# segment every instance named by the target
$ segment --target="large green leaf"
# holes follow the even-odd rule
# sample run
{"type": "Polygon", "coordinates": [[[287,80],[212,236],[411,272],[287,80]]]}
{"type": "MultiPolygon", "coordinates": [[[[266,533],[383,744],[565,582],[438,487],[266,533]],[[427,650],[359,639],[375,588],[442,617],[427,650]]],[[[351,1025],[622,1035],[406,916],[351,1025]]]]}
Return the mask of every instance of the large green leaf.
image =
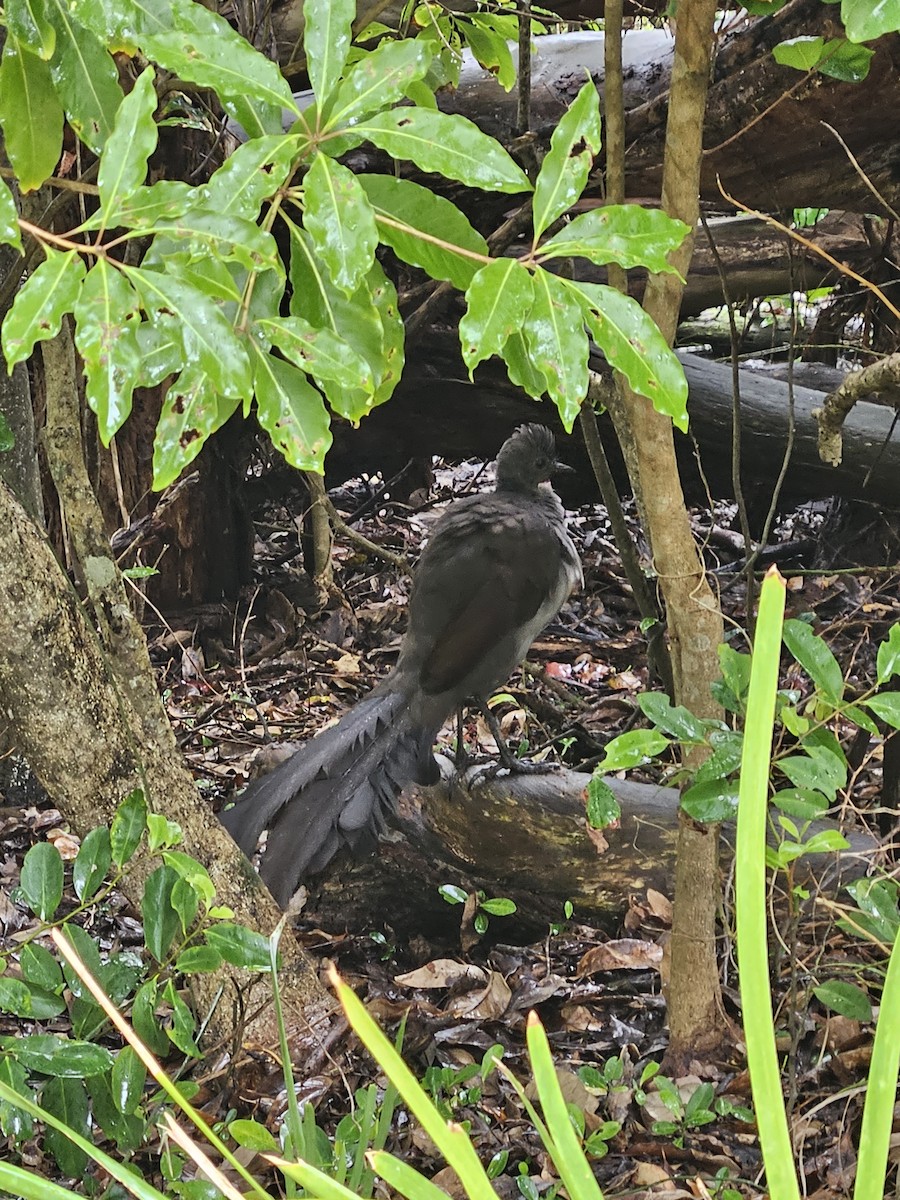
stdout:
{"type": "Polygon", "coordinates": [[[191,362],[208,375],[214,387],[227,396],[244,398],[250,395],[252,386],[249,362],[245,348],[239,341],[231,325],[217,304],[197,288],[158,271],[127,267],[125,271],[141,297],[144,308],[149,312],[162,312],[173,315],[181,322],[185,347],[191,362]]]}
{"type": "Polygon", "coordinates": [[[173,21],[171,0],[70,0],[71,10],[78,21],[114,50],[125,50],[132,56],[141,43],[141,39],[148,34],[163,33],[171,29],[173,21]]]}
{"type": "Polygon", "coordinates": [[[20,46],[13,34],[8,34],[0,63],[0,125],[3,129],[6,151],[22,191],[27,193],[41,186],[52,173],[59,160],[62,149],[64,113],[53,85],[49,64],[20,46]]]}
{"type": "Polygon", "coordinates": [[[142,791],[136,788],[118,806],[110,827],[110,842],[113,861],[119,868],[129,861],[137,848],[147,824],[147,803],[142,791]]]}
{"type": "Polygon", "coordinates": [[[451,281],[458,288],[467,288],[479,266],[477,260],[456,252],[453,247],[458,246],[476,255],[487,256],[488,248],[485,239],[473,228],[468,219],[453,203],[417,183],[388,175],[364,174],[358,178],[375,212],[379,239],[390,246],[401,259],[426,271],[433,278],[451,281]],[[410,229],[398,228],[395,222],[400,222],[410,229]],[[417,236],[416,230],[427,237],[417,236]]]}
{"type": "Polygon", "coordinates": [[[322,397],[299,368],[267,353],[255,344],[254,378],[258,420],[269,435],[274,445],[291,465],[301,470],[323,472],[325,455],[332,442],[329,418],[322,397]]]}
{"type": "Polygon", "coordinates": [[[521,328],[511,335],[502,350],[502,356],[506,364],[508,376],[512,384],[523,389],[526,393],[539,400],[544,396],[548,389],[547,379],[532,361],[521,328]]]}
{"type": "Polygon", "coordinates": [[[77,897],[83,901],[89,900],[96,892],[104,880],[111,863],[111,846],[109,829],[105,826],[99,826],[90,831],[84,838],[73,865],[73,884],[77,897]]]}
{"type": "Polygon", "coordinates": [[[134,327],[139,319],[137,294],[123,274],[106,259],[99,259],[86,277],[74,309],[76,325],[75,343],[84,361],[87,382],[86,397],[98,420],[98,428],[103,444],[107,445],[131,413],[133,391],[140,378],[142,363],[139,345],[134,335],[134,327]]]}
{"type": "Polygon", "coordinates": [[[841,6],[841,16],[848,38],[856,42],[874,40],[885,34],[900,30],[900,0],[843,0],[841,6]]]}
{"type": "Polygon", "coordinates": [[[122,102],[116,115],[114,126],[100,161],[98,180],[102,214],[107,223],[115,215],[120,201],[138,190],[145,181],[148,161],[156,147],[158,138],[157,127],[153,119],[157,104],[157,98],[154,83],[155,74],[152,67],[147,67],[137,79],[131,92],[122,102]]]}
{"type": "Polygon", "coordinates": [[[304,180],[304,224],[312,239],[313,247],[327,269],[334,284],[349,296],[355,292],[373,265],[378,238],[374,214],[365,192],[353,172],[326,155],[318,152],[304,180]]]}
{"type": "MultiPolygon", "coordinates": [[[[525,317],[534,304],[534,286],[531,273],[514,258],[500,258],[479,269],[467,289],[466,296],[467,309],[459,324],[459,334],[463,358],[471,377],[478,364],[493,355],[504,355],[504,349],[514,333],[522,329],[525,317]]],[[[546,389],[546,382],[541,374],[541,395],[546,389]]]]}
{"type": "Polygon", "coordinates": [[[224,396],[209,373],[189,360],[189,364],[168,389],[157,426],[154,443],[153,462],[153,487],[158,490],[170,485],[197,456],[208,438],[226,422],[238,408],[241,398],[224,396]]]}
{"type": "Polygon", "coordinates": [[[198,200],[206,209],[221,214],[255,220],[263,201],[273,195],[285,182],[300,148],[300,139],[295,136],[278,134],[254,138],[241,145],[215,172],[207,183],[197,190],[198,200]]]}
{"type": "Polygon", "coordinates": [[[688,226],[657,209],[645,209],[638,205],[612,205],[592,210],[576,217],[551,239],[540,247],[541,258],[581,257],[597,264],[615,262],[625,268],[644,266],[654,272],[677,273],[668,261],[667,255],[680,245],[689,231],[688,226]]]}
{"type": "Polygon", "coordinates": [[[47,1034],[22,1035],[0,1038],[0,1048],[13,1055],[18,1061],[31,1070],[48,1075],[79,1079],[111,1069],[113,1062],[111,1053],[102,1046],[83,1041],[47,1034]]]}
{"type": "MultiPolygon", "coordinates": [[[[277,246],[271,233],[259,227],[254,221],[229,214],[224,215],[206,208],[191,207],[181,216],[170,220],[161,216],[154,224],[157,236],[168,238],[181,247],[177,252],[185,255],[185,261],[201,260],[211,255],[221,261],[234,260],[251,270],[276,267],[279,263],[277,246]]],[[[154,248],[153,264],[171,266],[172,255],[154,248]]]]}
{"type": "MultiPolygon", "coordinates": [[[[404,324],[400,314],[397,294],[394,284],[386,275],[380,264],[376,261],[360,292],[367,295],[377,314],[382,330],[382,353],[375,368],[378,380],[372,406],[380,405],[390,398],[400,380],[405,360],[405,333],[404,324]]],[[[361,413],[356,415],[343,410],[342,415],[346,415],[352,421],[358,420],[361,413]]]]}
{"type": "Polygon", "coordinates": [[[424,171],[435,172],[470,186],[505,193],[516,193],[532,190],[528,178],[500,144],[462,116],[417,108],[404,107],[375,115],[353,127],[354,139],[369,141],[395,158],[412,161],[424,171]]]}
{"type": "Polygon", "coordinates": [[[56,30],[56,46],[50,65],[52,77],[70,125],[82,141],[95,153],[100,153],[112,131],[116,114],[123,98],[115,61],[97,37],[73,18],[66,0],[46,0],[48,16],[56,30]]]}
{"type": "Polygon", "coordinates": [[[193,0],[172,0],[172,25],[167,32],[143,32],[139,39],[142,48],[149,57],[181,78],[216,91],[220,98],[237,97],[256,100],[270,106],[283,107],[299,113],[288,85],[275,64],[258,52],[221,17],[193,0]]]}
{"type": "MultiPolygon", "coordinates": [[[[0,1131],[4,1136],[18,1139],[32,1136],[34,1125],[32,1115],[16,1105],[11,1097],[0,1096],[0,1131]]],[[[0,1058],[0,1085],[4,1085],[12,1091],[33,1101],[34,1095],[28,1084],[29,1072],[11,1056],[3,1054],[0,1058]]],[[[59,1200],[64,1200],[72,1194],[59,1188],[59,1200]]],[[[7,1181],[0,1174],[0,1187],[8,1186],[7,1181]]],[[[0,1161],[0,1171],[11,1169],[0,1161]]],[[[17,1194],[12,1189],[11,1194],[17,1194]]]]}
{"type": "Polygon", "coordinates": [[[141,905],[142,920],[147,948],[159,964],[165,961],[179,928],[178,916],[172,904],[172,891],[179,877],[171,867],[164,865],[152,871],[145,882],[141,905]]]}
{"type": "Polygon", "coordinates": [[[539,268],[533,276],[534,302],[522,325],[523,336],[535,365],[547,380],[547,392],[558,408],[564,427],[570,433],[587,390],[588,380],[588,341],[581,305],[567,287],[567,282],[539,268]]]}
{"type": "Polygon", "coordinates": [[[844,681],[842,668],[824,640],[816,634],[806,622],[797,620],[785,620],[782,634],[785,645],[825,698],[835,705],[839,704],[843,695],[844,681]]]}
{"type": "Polygon", "coordinates": [[[10,373],[15,364],[30,357],[36,342],[53,338],[59,332],[64,316],[74,307],[85,273],[84,263],[77,251],[61,252],[45,246],[46,259],[20,289],[11,308],[4,321],[2,331],[2,347],[10,373]]]}
{"type": "Polygon", "coordinates": [[[21,253],[22,249],[21,235],[18,223],[18,213],[14,199],[10,190],[4,181],[0,180],[0,244],[9,245],[21,253]]]}
{"type": "Polygon", "coordinates": [[[50,59],[54,51],[56,35],[53,25],[47,18],[45,0],[6,0],[5,11],[8,33],[24,46],[44,60],[50,59]]]}
{"type": "Polygon", "coordinates": [[[337,86],[346,63],[351,41],[351,28],[356,9],[355,0],[305,0],[303,9],[304,23],[304,46],[310,83],[321,112],[326,113],[332,94],[337,86]]]}
{"type": "Polygon", "coordinates": [[[632,390],[650,399],[657,410],[671,417],[677,428],[685,432],[688,423],[686,407],[688,389],[682,366],[655,324],[634,299],[607,286],[583,282],[564,281],[568,288],[581,294],[585,318],[592,337],[604,354],[611,366],[625,376],[632,390]]]}
{"type": "Polygon", "coordinates": [[[494,74],[499,84],[508,92],[515,86],[517,74],[515,65],[505,31],[500,33],[493,26],[494,14],[475,13],[464,23],[459,21],[458,26],[479,65],[494,74]]]}
{"type": "Polygon", "coordinates": [[[584,190],[593,161],[601,146],[601,129],[598,92],[589,78],[553,132],[548,153],[544,159],[535,185],[533,204],[535,239],[539,238],[548,227],[574,204],[584,190]]]}
{"type": "Polygon", "coordinates": [[[374,393],[374,378],[369,363],[354,349],[330,329],[316,329],[300,316],[266,318],[257,322],[257,326],[267,340],[279,348],[285,357],[314,378],[320,384],[324,381],[346,388],[363,388],[374,393]]]}
{"type": "Polygon", "coordinates": [[[433,56],[430,48],[421,41],[404,39],[400,41],[385,42],[354,65],[340,85],[325,128],[329,130],[340,130],[356,123],[368,115],[403,99],[410,83],[421,79],[426,75],[433,56]]]}
{"type": "MultiPolygon", "coordinates": [[[[41,1103],[44,1108],[85,1139],[90,1138],[89,1109],[84,1083],[79,1079],[61,1077],[48,1080],[41,1092],[41,1103]]],[[[88,1161],[87,1153],[80,1147],[75,1145],[65,1134],[51,1126],[44,1131],[45,1146],[52,1154],[62,1175],[69,1178],[79,1178],[85,1171],[88,1161]]]]}
{"type": "MultiPolygon", "coordinates": [[[[140,188],[130,196],[123,197],[119,202],[117,217],[125,226],[147,230],[155,226],[158,221],[170,223],[183,215],[200,202],[201,189],[195,188],[181,181],[173,180],[160,180],[153,184],[140,188]]],[[[82,224],[85,229],[100,228],[105,219],[98,213],[82,224]]]]}

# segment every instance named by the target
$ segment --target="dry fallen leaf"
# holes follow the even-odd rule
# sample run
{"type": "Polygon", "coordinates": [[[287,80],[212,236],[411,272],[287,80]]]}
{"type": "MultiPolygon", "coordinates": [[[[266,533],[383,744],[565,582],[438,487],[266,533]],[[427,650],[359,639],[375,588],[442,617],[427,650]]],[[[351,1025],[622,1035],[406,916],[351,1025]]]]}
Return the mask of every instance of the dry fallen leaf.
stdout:
{"type": "Polygon", "coordinates": [[[482,984],[489,978],[484,969],[473,964],[466,964],[450,959],[436,959],[415,970],[394,977],[394,982],[401,986],[425,989],[450,987],[463,980],[469,980],[474,984],[482,984]]]}
{"type": "Polygon", "coordinates": [[[483,990],[469,992],[464,995],[451,998],[446,1010],[453,1016],[467,1018],[471,1020],[493,1020],[499,1018],[507,1009],[511,995],[510,989],[502,975],[497,972],[491,972],[487,985],[483,990]]]}
{"type": "Polygon", "coordinates": [[[590,975],[601,971],[629,969],[645,969],[658,966],[663,956],[662,948],[655,943],[636,939],[619,939],[593,947],[584,954],[579,962],[576,972],[577,976],[590,975]]]}

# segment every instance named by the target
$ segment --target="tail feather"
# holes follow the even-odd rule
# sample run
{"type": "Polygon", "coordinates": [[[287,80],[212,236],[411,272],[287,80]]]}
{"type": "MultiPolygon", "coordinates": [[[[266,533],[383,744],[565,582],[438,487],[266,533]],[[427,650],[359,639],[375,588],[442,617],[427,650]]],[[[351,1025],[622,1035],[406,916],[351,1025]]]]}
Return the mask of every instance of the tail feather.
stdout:
{"type": "Polygon", "coordinates": [[[427,775],[432,778],[435,768],[431,747],[436,730],[426,729],[412,716],[407,699],[399,692],[382,692],[368,696],[332,728],[320,734],[279,767],[247,788],[239,803],[221,818],[245,853],[251,854],[264,827],[270,827],[260,872],[281,906],[285,906],[301,877],[322,870],[343,844],[357,851],[368,847],[385,828],[385,818],[403,785],[427,775]]]}

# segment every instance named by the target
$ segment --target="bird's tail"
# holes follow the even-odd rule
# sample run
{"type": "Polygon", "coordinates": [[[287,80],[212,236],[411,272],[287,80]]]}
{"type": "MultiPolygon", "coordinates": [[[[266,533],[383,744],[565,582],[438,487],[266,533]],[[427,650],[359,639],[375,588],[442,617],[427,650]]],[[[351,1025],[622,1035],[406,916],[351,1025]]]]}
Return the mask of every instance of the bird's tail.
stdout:
{"type": "Polygon", "coordinates": [[[260,868],[261,876],[283,908],[302,877],[322,870],[343,845],[362,850],[383,830],[385,818],[401,788],[412,781],[434,782],[437,768],[430,750],[437,731],[426,727],[410,712],[409,700],[399,692],[387,690],[371,694],[344,716],[338,724],[318,735],[273,771],[249,786],[236,806],[222,814],[221,820],[246,854],[252,854],[263,828],[270,829],[260,868]]]}

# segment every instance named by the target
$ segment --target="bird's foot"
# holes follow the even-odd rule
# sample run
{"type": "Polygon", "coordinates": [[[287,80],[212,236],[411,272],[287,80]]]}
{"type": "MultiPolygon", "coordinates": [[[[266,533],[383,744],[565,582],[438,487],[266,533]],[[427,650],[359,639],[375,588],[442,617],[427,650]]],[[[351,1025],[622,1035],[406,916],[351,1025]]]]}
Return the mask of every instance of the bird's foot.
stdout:
{"type": "Polygon", "coordinates": [[[479,771],[478,776],[479,781],[487,781],[495,778],[504,772],[510,775],[534,775],[551,774],[560,770],[560,764],[554,762],[536,761],[515,758],[514,756],[501,754],[499,762],[495,762],[479,771]]]}

